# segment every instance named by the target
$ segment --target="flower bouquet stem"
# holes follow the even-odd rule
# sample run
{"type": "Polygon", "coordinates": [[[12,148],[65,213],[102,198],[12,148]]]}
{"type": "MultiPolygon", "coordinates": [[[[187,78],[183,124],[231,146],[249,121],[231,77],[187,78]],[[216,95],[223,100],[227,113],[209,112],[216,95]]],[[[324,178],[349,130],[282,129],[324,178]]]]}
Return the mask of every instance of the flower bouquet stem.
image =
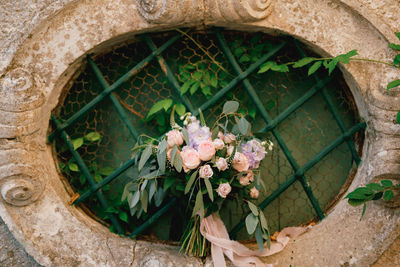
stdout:
{"type": "Polygon", "coordinates": [[[201,257],[207,256],[209,246],[209,242],[201,235],[200,230],[200,216],[196,216],[193,218],[191,218],[185,231],[181,239],[181,244],[180,251],[190,256],[201,257]]]}

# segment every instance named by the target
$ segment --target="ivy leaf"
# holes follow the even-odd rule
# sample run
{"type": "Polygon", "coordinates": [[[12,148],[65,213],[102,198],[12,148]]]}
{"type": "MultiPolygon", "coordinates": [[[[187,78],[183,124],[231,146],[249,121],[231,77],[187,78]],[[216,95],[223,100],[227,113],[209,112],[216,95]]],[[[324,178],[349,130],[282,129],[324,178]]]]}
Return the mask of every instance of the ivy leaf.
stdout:
{"type": "Polygon", "coordinates": [[[274,63],[271,67],[271,70],[279,72],[289,72],[289,69],[287,65],[283,64],[279,65],[274,63]]]}
{"type": "Polygon", "coordinates": [[[366,209],[366,203],[364,203],[363,206],[363,208],[360,220],[360,222],[363,217],[365,213],[366,209]]]}
{"type": "Polygon", "coordinates": [[[165,99],[157,102],[151,107],[149,112],[147,116],[148,119],[150,116],[163,109],[166,111],[170,108],[173,102],[171,99],[165,99]]]}
{"type": "Polygon", "coordinates": [[[81,136],[80,138],[74,139],[72,141],[73,146],[74,150],[76,150],[82,146],[84,142],[84,140],[81,136]]]}
{"type": "Polygon", "coordinates": [[[250,61],[252,59],[246,54],[245,54],[241,56],[239,60],[240,63],[245,63],[250,61]]]}
{"type": "Polygon", "coordinates": [[[94,142],[100,140],[101,137],[100,133],[96,132],[92,132],[88,133],[86,136],[85,134],[85,139],[89,141],[94,142]]]}
{"type": "Polygon", "coordinates": [[[389,90],[400,85],[400,79],[396,80],[395,80],[391,82],[388,84],[386,89],[389,90]]]}
{"type": "Polygon", "coordinates": [[[309,68],[308,72],[308,76],[312,75],[314,73],[321,67],[322,63],[322,61],[318,61],[316,62],[309,68]]]}
{"type": "Polygon", "coordinates": [[[275,64],[273,61],[269,61],[261,65],[259,70],[260,71],[256,72],[260,74],[266,72],[275,64]]]}
{"type": "Polygon", "coordinates": [[[208,193],[210,199],[213,203],[214,199],[213,192],[211,182],[210,184],[209,178],[205,178],[202,180],[204,180],[208,193]]]}
{"type": "Polygon", "coordinates": [[[177,103],[176,106],[175,110],[176,112],[179,116],[183,116],[184,115],[186,111],[186,107],[181,103],[177,103]]]}
{"type": "Polygon", "coordinates": [[[231,113],[235,113],[238,109],[239,107],[239,103],[235,101],[228,101],[224,104],[223,109],[223,113],[227,114],[231,113]]]}
{"type": "Polygon", "coordinates": [[[249,207],[251,211],[255,216],[259,216],[259,212],[257,206],[251,202],[249,201],[247,201],[249,207]]]}
{"type": "Polygon", "coordinates": [[[295,63],[293,66],[293,68],[299,68],[304,66],[310,63],[316,59],[311,57],[310,57],[307,57],[303,58],[296,62],[295,63]]]}
{"type": "Polygon", "coordinates": [[[211,86],[215,87],[216,89],[218,85],[218,79],[215,77],[213,77],[210,82],[211,86]]]}
{"type": "Polygon", "coordinates": [[[184,193],[186,195],[190,190],[197,176],[198,170],[194,171],[190,177],[190,178],[186,185],[184,193]]]}
{"type": "Polygon", "coordinates": [[[248,110],[248,114],[251,118],[255,119],[256,113],[256,108],[254,106],[250,106],[248,110]]]}
{"type": "Polygon", "coordinates": [[[181,95],[185,94],[187,92],[194,81],[195,80],[190,80],[186,81],[181,87],[180,90],[181,95]]]}
{"type": "Polygon", "coordinates": [[[392,181],[388,180],[381,180],[381,185],[382,183],[383,187],[389,188],[393,187],[393,185],[392,181]]]}
{"type": "Polygon", "coordinates": [[[69,163],[68,166],[69,170],[73,171],[74,172],[79,172],[79,168],[77,164],[73,163],[69,163]]]}
{"type": "Polygon", "coordinates": [[[258,218],[252,213],[251,213],[246,217],[245,221],[246,227],[248,234],[253,234],[258,224],[258,218]]]}
{"type": "Polygon", "coordinates": [[[328,65],[328,70],[329,76],[335,68],[338,62],[337,58],[335,58],[331,60],[328,65]]]}
{"type": "Polygon", "coordinates": [[[197,91],[200,86],[200,82],[197,82],[193,83],[193,84],[190,89],[190,94],[192,95],[197,91]]]}
{"type": "Polygon", "coordinates": [[[360,206],[361,205],[365,203],[366,202],[365,200],[353,199],[348,199],[348,204],[354,207],[360,206]]]}
{"type": "Polygon", "coordinates": [[[394,195],[394,194],[392,190],[388,190],[384,192],[383,199],[386,201],[388,201],[392,199],[394,195]]]}
{"type": "Polygon", "coordinates": [[[395,34],[400,41],[400,32],[395,32],[395,34]]]}
{"type": "Polygon", "coordinates": [[[161,126],[165,126],[165,124],[166,120],[164,115],[162,114],[160,114],[160,115],[156,117],[157,124],[161,126]]]}
{"type": "Polygon", "coordinates": [[[371,189],[372,190],[377,191],[381,192],[379,191],[383,191],[383,187],[380,185],[376,183],[370,183],[366,185],[366,187],[371,189]]]}
{"type": "Polygon", "coordinates": [[[393,49],[393,50],[400,51],[400,45],[398,44],[391,43],[390,42],[389,47],[393,49]]]}
{"type": "Polygon", "coordinates": [[[138,168],[139,172],[144,166],[150,157],[152,153],[152,147],[151,145],[147,145],[142,154],[139,162],[138,168]]]}
{"type": "Polygon", "coordinates": [[[397,114],[396,119],[398,124],[400,124],[400,109],[399,112],[397,114]]]}
{"type": "Polygon", "coordinates": [[[127,223],[128,223],[128,214],[126,212],[122,211],[119,213],[119,218],[123,221],[127,223]]]}
{"type": "Polygon", "coordinates": [[[233,54],[234,52],[234,55],[238,58],[244,53],[244,49],[241,47],[237,47],[239,48],[234,49],[233,54]]]}
{"type": "Polygon", "coordinates": [[[393,64],[397,66],[400,65],[400,54],[399,54],[394,58],[393,63],[393,64]]]}
{"type": "Polygon", "coordinates": [[[105,167],[100,170],[99,169],[99,174],[104,175],[102,176],[107,176],[111,175],[114,171],[114,168],[108,166],[106,167],[105,167]]]}
{"type": "Polygon", "coordinates": [[[203,76],[203,72],[199,71],[195,71],[197,72],[193,73],[192,77],[194,77],[192,78],[198,81],[199,81],[201,80],[203,76]]]}
{"type": "Polygon", "coordinates": [[[369,188],[365,187],[361,187],[354,190],[354,191],[348,194],[345,198],[361,200],[364,200],[370,196],[374,194],[374,192],[369,188]]]}
{"type": "Polygon", "coordinates": [[[205,96],[212,95],[211,88],[210,86],[204,86],[201,90],[202,92],[205,96]]]}

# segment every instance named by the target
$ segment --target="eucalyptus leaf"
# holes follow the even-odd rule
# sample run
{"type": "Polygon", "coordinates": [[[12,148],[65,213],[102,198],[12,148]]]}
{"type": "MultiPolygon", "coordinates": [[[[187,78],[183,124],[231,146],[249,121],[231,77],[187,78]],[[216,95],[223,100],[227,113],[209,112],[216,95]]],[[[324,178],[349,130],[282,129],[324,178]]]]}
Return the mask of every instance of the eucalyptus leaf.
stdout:
{"type": "Polygon", "coordinates": [[[149,145],[147,145],[142,154],[139,162],[138,169],[140,171],[146,163],[150,157],[152,153],[152,147],[150,143],[149,145]]]}
{"type": "Polygon", "coordinates": [[[167,147],[167,140],[165,138],[159,143],[158,147],[158,151],[159,153],[165,151],[167,147]]]}
{"type": "Polygon", "coordinates": [[[196,171],[194,171],[190,177],[190,178],[186,185],[184,193],[186,195],[190,190],[197,176],[198,170],[197,168],[196,171]]]}
{"type": "Polygon", "coordinates": [[[227,114],[234,113],[238,110],[239,106],[239,103],[235,101],[228,101],[224,104],[223,109],[223,113],[227,114]]]}
{"type": "Polygon", "coordinates": [[[195,217],[198,213],[199,212],[201,219],[203,218],[204,214],[204,208],[203,197],[201,191],[202,190],[199,190],[196,196],[195,204],[193,210],[192,217],[195,217]]]}
{"type": "Polygon", "coordinates": [[[267,233],[269,236],[269,229],[267,221],[263,212],[261,210],[260,214],[259,219],[260,217],[260,222],[262,227],[267,233]]]}
{"type": "Polygon", "coordinates": [[[151,202],[151,200],[156,192],[156,182],[154,181],[150,181],[149,192],[149,202],[151,202]]]}
{"type": "Polygon", "coordinates": [[[177,154],[178,148],[176,145],[172,148],[171,154],[171,158],[170,160],[171,166],[174,166],[175,155],[177,154]]]}
{"type": "Polygon", "coordinates": [[[251,202],[249,201],[247,201],[247,203],[251,211],[255,216],[259,216],[259,212],[257,206],[251,202]]]}
{"type": "Polygon", "coordinates": [[[141,185],[141,189],[139,190],[144,191],[145,190],[149,180],[147,180],[145,179],[141,185]]]}
{"type": "Polygon", "coordinates": [[[258,246],[260,251],[262,252],[264,248],[264,240],[262,236],[262,232],[260,226],[257,226],[255,231],[255,235],[257,243],[258,246]]]}
{"type": "Polygon", "coordinates": [[[166,162],[166,150],[162,151],[164,152],[158,153],[157,154],[157,160],[160,171],[164,173],[165,172],[166,162]]]}
{"type": "Polygon", "coordinates": [[[140,191],[136,191],[133,195],[133,196],[130,202],[129,203],[129,207],[131,208],[135,207],[138,202],[139,202],[140,198],[140,191]]]}
{"type": "Polygon", "coordinates": [[[148,201],[148,192],[145,190],[141,192],[141,196],[140,198],[143,210],[147,213],[148,201]]]}
{"type": "Polygon", "coordinates": [[[174,166],[175,168],[178,172],[179,174],[182,170],[182,165],[183,161],[179,153],[176,153],[174,160],[174,166]]]}
{"type": "Polygon", "coordinates": [[[212,186],[209,180],[209,178],[205,178],[202,180],[204,180],[208,193],[209,197],[212,202],[214,201],[214,198],[212,186]]]}
{"type": "Polygon", "coordinates": [[[252,213],[251,213],[246,217],[245,221],[246,227],[248,234],[253,234],[259,222],[257,217],[252,213]]]}
{"type": "Polygon", "coordinates": [[[182,130],[182,134],[184,138],[186,145],[190,144],[189,143],[189,135],[186,129],[184,127],[182,130]]]}
{"type": "Polygon", "coordinates": [[[155,204],[156,207],[158,207],[162,204],[164,197],[164,192],[162,188],[160,186],[157,190],[157,191],[154,196],[155,204]]]}
{"type": "Polygon", "coordinates": [[[248,132],[250,123],[243,117],[239,120],[238,125],[238,127],[240,132],[242,135],[246,135],[248,132]]]}

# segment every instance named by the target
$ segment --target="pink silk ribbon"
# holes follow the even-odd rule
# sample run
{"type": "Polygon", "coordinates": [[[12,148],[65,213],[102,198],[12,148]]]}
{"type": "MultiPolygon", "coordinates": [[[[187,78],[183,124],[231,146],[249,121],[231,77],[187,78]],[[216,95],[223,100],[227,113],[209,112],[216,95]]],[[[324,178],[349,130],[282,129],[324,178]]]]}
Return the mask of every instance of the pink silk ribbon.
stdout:
{"type": "Polygon", "coordinates": [[[282,230],[277,237],[276,242],[272,241],[270,248],[264,248],[262,252],[258,250],[252,250],[236,241],[230,240],[228,233],[224,224],[220,218],[214,213],[200,221],[200,233],[211,243],[211,255],[215,267],[226,267],[224,254],[230,259],[235,266],[242,267],[256,266],[257,267],[273,267],[273,264],[267,264],[261,261],[258,257],[266,257],[277,253],[283,250],[290,240],[289,236],[295,238],[309,229],[309,227],[287,227],[282,230]]]}

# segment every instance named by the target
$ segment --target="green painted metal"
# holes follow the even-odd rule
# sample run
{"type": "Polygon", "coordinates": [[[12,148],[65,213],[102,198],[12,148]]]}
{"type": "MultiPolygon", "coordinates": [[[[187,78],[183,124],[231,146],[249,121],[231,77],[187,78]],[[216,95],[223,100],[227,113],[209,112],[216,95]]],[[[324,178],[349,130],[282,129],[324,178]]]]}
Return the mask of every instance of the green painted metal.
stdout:
{"type": "MultiPolygon", "coordinates": [[[[304,177],[304,173],[310,169],[326,156],[333,150],[341,144],[346,141],[355,133],[366,128],[366,122],[361,122],[350,129],[342,135],[340,136],[313,158],[302,167],[297,170],[295,174],[290,177],[282,184],[278,188],[259,204],[260,209],[264,209],[282,193],[298,180],[298,177],[304,177]]],[[[239,230],[245,226],[244,220],[238,224],[231,230],[230,234],[233,238],[239,230]]],[[[306,183],[305,179],[301,182],[306,183]]],[[[308,188],[310,186],[304,185],[308,188]]]]}
{"type": "MultiPolygon", "coordinates": [[[[331,98],[328,94],[326,88],[322,88],[322,94],[324,98],[327,103],[330,110],[334,118],[342,133],[345,133],[346,131],[344,124],[336,108],[335,107],[331,98]]],[[[361,160],[355,148],[355,146],[353,140],[349,139],[346,142],[352,154],[353,158],[357,165],[359,165],[361,161],[361,160]]],[[[302,57],[305,57],[305,53],[298,43],[298,41],[294,41],[297,49],[302,57]]],[[[321,79],[319,78],[317,74],[312,75],[318,83],[321,79]]]]}
{"type": "MultiPolygon", "coordinates": [[[[182,102],[191,113],[193,114],[195,111],[192,104],[180,93],[181,91],[180,86],[172,72],[170,68],[163,57],[159,54],[158,53],[157,58],[157,59],[161,68],[161,69],[164,73],[173,87],[180,98],[182,102]]],[[[156,51],[158,49],[157,48],[154,43],[149,36],[145,35],[145,40],[148,45],[152,51],[156,51]]]]}
{"type": "Polygon", "coordinates": [[[151,217],[144,223],[140,226],[135,229],[128,237],[135,238],[139,235],[154,223],[165,213],[171,208],[172,208],[175,203],[178,200],[175,198],[173,198],[163,207],[160,209],[151,217]]]}
{"type": "MultiPolygon", "coordinates": [[[[59,130],[60,134],[61,132],[61,137],[63,140],[67,145],[72,155],[75,159],[79,167],[83,174],[89,182],[92,188],[96,185],[96,184],[87,167],[83,160],[77,151],[75,150],[71,140],[69,136],[66,132],[65,130],[59,130]]],[[[109,213],[109,216],[112,223],[118,233],[123,234],[124,232],[123,228],[121,226],[113,213],[109,213]]],[[[104,209],[107,210],[108,206],[109,207],[107,202],[103,195],[100,191],[96,191],[96,195],[104,209]]],[[[52,119],[56,127],[59,128],[60,126],[60,122],[53,116],[52,115],[52,119]]]]}
{"type": "MultiPolygon", "coordinates": [[[[243,79],[243,84],[248,92],[254,103],[264,119],[268,126],[272,121],[253,87],[247,79],[243,79]]],[[[298,175],[298,177],[319,218],[323,219],[325,216],[318,202],[312,192],[310,187],[307,186],[307,182],[305,180],[304,174],[298,175]]],[[[229,61],[239,76],[242,74],[242,71],[238,63],[237,63],[224,38],[220,31],[216,31],[217,38],[220,42],[222,48],[229,61]]],[[[291,153],[284,142],[281,138],[277,130],[273,128],[272,133],[277,140],[281,148],[296,173],[299,169],[298,165],[291,154],[291,153]]],[[[305,101],[308,99],[302,99],[305,101]]]]}
{"type": "MultiPolygon", "coordinates": [[[[364,121],[346,131],[344,124],[333,103],[326,91],[325,85],[331,78],[321,80],[317,77],[317,83],[276,117],[272,120],[253,87],[247,77],[283,47],[284,43],[276,46],[254,63],[245,71],[240,68],[228,46],[222,33],[217,29],[216,36],[224,53],[237,75],[232,81],[199,107],[203,111],[215,104],[230,90],[242,82],[259,113],[267,124],[261,131],[266,132],[271,132],[276,139],[285,156],[293,169],[294,173],[287,179],[260,204],[260,208],[264,209],[281,194],[297,181],[301,184],[319,218],[324,218],[324,214],[305,177],[304,173],[314,166],[332,151],[344,142],[348,144],[354,159],[358,164],[360,160],[351,138],[354,133],[367,127],[364,121]],[[321,91],[328,105],[329,109],[342,132],[340,136],[327,146],[309,161],[300,168],[276,128],[285,119],[316,94],[321,91]]],[[[161,54],[164,50],[178,40],[180,36],[175,36],[158,48],[148,35],[143,38],[152,51],[152,53],[120,78],[116,82],[109,86],[96,64],[88,57],[88,61],[104,91],[93,99],[85,106],[63,123],[52,117],[57,129],[47,138],[51,140],[58,131],[67,145],[83,173],[91,185],[90,189],[80,196],[73,204],[78,204],[95,193],[102,205],[106,210],[108,205],[100,189],[118,177],[130,167],[135,164],[136,160],[132,159],[126,162],[111,174],[100,182],[96,184],[88,169],[77,151],[73,150],[73,146],[70,139],[65,130],[84,114],[90,110],[108,95],[116,109],[119,116],[127,127],[132,136],[137,139],[138,133],[129,120],[124,109],[114,95],[110,93],[127,80],[140,71],[155,57],[168,80],[177,93],[184,104],[194,115],[198,115],[198,111],[194,109],[190,102],[184,97],[180,95],[180,86],[173,73],[161,54]]],[[[133,231],[129,236],[135,238],[150,226],[172,207],[177,200],[174,198],[144,223],[133,231]]],[[[109,214],[112,223],[119,233],[123,233],[122,228],[113,214],[109,214]]],[[[244,225],[243,221],[234,227],[230,234],[234,236],[244,225]]]]}
{"type": "MultiPolygon", "coordinates": [[[[106,89],[81,109],[77,112],[70,118],[66,122],[62,123],[57,131],[63,130],[65,129],[90,110],[100,102],[109,94],[116,89],[123,83],[134,75],[141,71],[151,60],[159,54],[170,46],[181,37],[178,35],[173,37],[157,49],[126,73],[114,83],[106,89]]],[[[54,132],[48,136],[48,141],[52,141],[56,133],[54,132]]]]}
{"type": "MultiPolygon", "coordinates": [[[[139,135],[138,133],[130,121],[124,109],[117,99],[113,93],[112,92],[109,96],[120,117],[125,125],[126,125],[129,131],[134,139],[137,140],[139,135]]],[[[105,79],[97,65],[94,63],[92,59],[88,56],[87,58],[88,62],[101,85],[103,86],[104,90],[108,90],[106,89],[109,88],[109,85],[105,79]]]]}
{"type": "MultiPolygon", "coordinates": [[[[285,43],[281,43],[281,44],[273,48],[266,54],[254,63],[244,72],[242,72],[236,77],[227,85],[219,91],[210,99],[199,107],[200,110],[205,111],[205,110],[213,105],[219,100],[228,92],[238,84],[238,83],[246,78],[262,64],[274,55],[283,47],[285,43]]],[[[193,114],[195,115],[193,116],[198,116],[200,111],[196,110],[193,114]]]]}

